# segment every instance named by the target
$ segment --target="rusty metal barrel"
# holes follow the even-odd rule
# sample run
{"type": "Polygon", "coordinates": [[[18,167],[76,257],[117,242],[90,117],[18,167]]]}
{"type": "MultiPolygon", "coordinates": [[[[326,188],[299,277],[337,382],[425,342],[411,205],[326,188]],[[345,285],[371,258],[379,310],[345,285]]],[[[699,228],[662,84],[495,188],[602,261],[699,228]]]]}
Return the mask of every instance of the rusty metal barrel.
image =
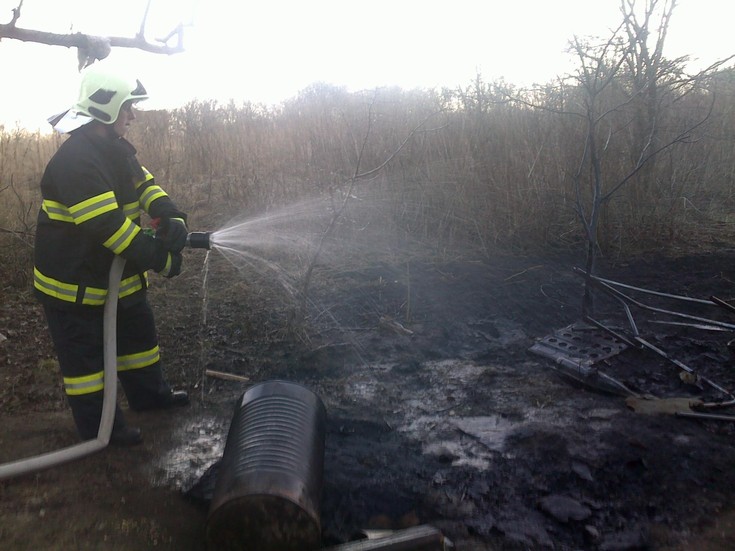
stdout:
{"type": "Polygon", "coordinates": [[[320,548],[321,534],[320,507],[323,474],[326,410],[321,398],[305,387],[291,382],[275,380],[254,385],[243,394],[236,407],[228,435],[207,520],[206,532],[208,548],[268,551],[306,551],[320,548]]]}

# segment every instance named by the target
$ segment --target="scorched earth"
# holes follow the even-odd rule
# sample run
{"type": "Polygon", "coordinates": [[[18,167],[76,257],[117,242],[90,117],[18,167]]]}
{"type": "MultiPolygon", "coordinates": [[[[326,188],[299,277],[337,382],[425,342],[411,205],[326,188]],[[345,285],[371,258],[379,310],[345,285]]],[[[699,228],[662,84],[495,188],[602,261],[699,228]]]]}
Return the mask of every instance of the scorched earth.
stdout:
{"type": "MultiPolygon", "coordinates": [[[[169,282],[153,278],[151,300],[157,315],[166,373],[173,384],[188,389],[194,401],[188,410],[128,415],[130,423],[143,427],[145,442],[135,449],[111,448],[75,462],[0,483],[0,540],[4,549],[206,549],[205,528],[213,478],[237,399],[253,383],[277,379],[297,382],[317,392],[328,408],[321,518],[324,546],[346,542],[368,528],[398,529],[421,524],[436,526],[461,549],[730,549],[735,521],[734,423],[633,411],[622,395],[603,392],[560,375],[551,360],[528,352],[534,342],[580,320],[583,279],[572,271],[583,259],[556,253],[547,257],[503,256],[376,265],[348,270],[316,270],[308,308],[302,310],[273,280],[241,272],[215,254],[211,259],[205,309],[202,282],[203,251],[190,251],[183,275],[169,282]],[[244,383],[205,375],[206,369],[248,378],[244,383]]],[[[0,312],[0,404],[0,461],[6,462],[75,443],[76,438],[41,310],[27,291],[5,287],[0,312]]],[[[706,299],[714,295],[726,301],[735,298],[735,250],[723,247],[711,253],[603,264],[600,275],[629,285],[706,299]]],[[[735,371],[727,344],[730,332],[665,323],[633,308],[641,333],[672,357],[729,390],[735,387],[735,371]]],[[[651,350],[628,348],[597,366],[639,395],[663,398],[719,399],[708,386],[680,377],[681,370],[651,350]]],[[[599,298],[600,318],[611,327],[626,329],[626,317],[616,300],[599,298]]],[[[735,322],[735,314],[715,308],[713,318],[735,322]]]]}

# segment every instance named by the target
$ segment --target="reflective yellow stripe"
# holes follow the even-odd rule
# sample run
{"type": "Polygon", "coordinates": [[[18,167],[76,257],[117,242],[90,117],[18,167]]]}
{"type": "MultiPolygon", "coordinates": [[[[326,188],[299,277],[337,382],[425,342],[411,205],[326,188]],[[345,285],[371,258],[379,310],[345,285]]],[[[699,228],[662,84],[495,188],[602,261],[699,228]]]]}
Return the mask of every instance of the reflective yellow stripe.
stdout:
{"type": "Polygon", "coordinates": [[[77,297],[78,289],[77,285],[62,282],[44,275],[34,266],[34,287],[43,293],[57,299],[69,302],[75,302],[77,297]]]}
{"type": "MultiPolygon", "coordinates": [[[[133,276],[122,280],[121,279],[119,292],[118,297],[123,298],[141,290],[144,288],[143,284],[140,277],[137,274],[133,276]]],[[[143,277],[147,279],[147,274],[143,277]]]]}
{"type": "Polygon", "coordinates": [[[69,211],[73,217],[76,224],[80,224],[93,218],[118,208],[118,205],[113,191],[109,191],[81,202],[69,207],[69,211]]]}
{"type": "MultiPolygon", "coordinates": [[[[154,183],[151,183],[147,188],[143,190],[139,198],[140,204],[145,211],[149,213],[150,205],[157,199],[163,197],[169,197],[164,190],[154,183]]],[[[143,180],[134,184],[137,191],[146,184],[153,181],[154,177],[145,167],[141,167],[146,175],[143,180]]]]}
{"type": "Polygon", "coordinates": [[[69,222],[74,222],[74,219],[66,206],[58,202],[44,199],[42,203],[42,210],[48,215],[49,219],[58,221],[69,222]]]}
{"type": "MultiPolygon", "coordinates": [[[[118,298],[123,298],[131,295],[143,289],[143,285],[138,274],[121,280],[118,294],[118,298]]],[[[108,294],[107,289],[101,289],[90,287],[86,287],[83,299],[83,304],[96,306],[105,304],[104,303],[108,294]]]]}
{"type": "Polygon", "coordinates": [[[153,179],[153,175],[144,167],[141,167],[145,175],[144,179],[140,181],[135,183],[135,188],[136,190],[141,186],[147,182],[153,179]]]}
{"type": "Polygon", "coordinates": [[[117,371],[124,371],[143,368],[154,364],[160,360],[160,352],[159,347],[157,344],[155,347],[147,351],[128,355],[118,356],[117,361],[117,371]]]}
{"type": "Polygon", "coordinates": [[[159,186],[154,184],[149,187],[142,193],[140,197],[140,201],[145,211],[148,212],[153,201],[159,198],[168,196],[164,190],[159,186]]]}
{"type": "MultiPolygon", "coordinates": [[[[54,279],[44,275],[34,266],[34,287],[45,294],[57,299],[73,303],[77,301],[77,297],[79,293],[79,286],[74,284],[66,283],[54,279]]],[[[143,274],[143,283],[139,274],[137,274],[121,280],[118,298],[124,298],[144,289],[147,284],[147,274],[143,274]]],[[[82,299],[82,304],[93,306],[100,306],[104,304],[108,293],[107,289],[90,287],[85,287],[82,299]]]]}
{"type": "Polygon", "coordinates": [[[167,254],[167,259],[166,263],[164,267],[160,272],[161,275],[165,277],[169,275],[172,265],[172,258],[171,253],[167,254]]]}
{"type": "Polygon", "coordinates": [[[139,217],[140,208],[140,204],[136,201],[136,202],[123,205],[123,210],[126,217],[132,220],[134,220],[139,217]]]}
{"type": "Polygon", "coordinates": [[[130,219],[126,218],[125,220],[118,230],[102,244],[114,253],[118,255],[128,247],[133,239],[140,231],[140,227],[132,222],[130,219]]]}
{"type": "Polygon", "coordinates": [[[63,379],[66,395],[80,395],[89,394],[100,391],[104,388],[104,372],[101,371],[93,374],[79,377],[64,377],[63,379]]]}
{"type": "Polygon", "coordinates": [[[96,288],[90,287],[86,287],[84,291],[84,295],[82,299],[82,303],[86,305],[98,306],[103,305],[106,299],[107,295],[107,289],[96,288]]]}

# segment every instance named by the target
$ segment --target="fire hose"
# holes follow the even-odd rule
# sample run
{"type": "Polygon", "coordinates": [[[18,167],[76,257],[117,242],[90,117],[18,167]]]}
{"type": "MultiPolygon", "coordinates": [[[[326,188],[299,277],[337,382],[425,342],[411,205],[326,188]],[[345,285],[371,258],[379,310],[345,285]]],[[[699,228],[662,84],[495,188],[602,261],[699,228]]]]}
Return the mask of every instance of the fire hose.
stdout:
{"type": "MultiPolygon", "coordinates": [[[[104,449],[109,444],[114,418],[117,395],[117,330],[116,323],[119,286],[126,260],[119,256],[115,256],[110,269],[108,281],[108,292],[104,307],[103,320],[103,354],[104,372],[103,407],[97,437],[65,448],[31,457],[6,463],[0,465],[0,480],[8,479],[48,468],[81,458],[104,449]]],[[[186,245],[191,248],[210,248],[210,232],[192,232],[187,236],[186,245]]]]}
{"type": "Polygon", "coordinates": [[[7,463],[0,465],[0,480],[6,479],[34,472],[81,458],[101,450],[108,445],[113,426],[117,389],[117,351],[116,334],[117,298],[125,261],[121,256],[115,256],[109,274],[107,299],[104,306],[103,323],[103,346],[104,372],[103,407],[97,437],[59,450],[7,463]]]}

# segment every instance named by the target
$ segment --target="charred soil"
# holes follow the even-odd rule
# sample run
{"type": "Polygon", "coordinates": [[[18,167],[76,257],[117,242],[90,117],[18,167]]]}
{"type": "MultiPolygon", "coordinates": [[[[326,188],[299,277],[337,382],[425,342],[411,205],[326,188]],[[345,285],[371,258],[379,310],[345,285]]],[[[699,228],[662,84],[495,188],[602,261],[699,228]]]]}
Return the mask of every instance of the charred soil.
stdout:
{"type": "MultiPolygon", "coordinates": [[[[272,281],[241,273],[212,253],[205,311],[200,252],[192,251],[184,274],[170,282],[154,279],[150,300],[156,312],[166,375],[173,385],[190,391],[192,406],[181,410],[141,414],[126,411],[129,423],[143,427],[145,443],[135,448],[111,448],[76,462],[0,483],[0,540],[4,549],[206,549],[205,529],[211,480],[203,476],[221,455],[236,401],[251,384],[276,378],[300,383],[316,392],[327,406],[326,450],[321,515],[324,546],[351,540],[363,529],[431,524],[442,530],[460,549],[731,549],[735,530],[735,423],[678,417],[671,413],[643,414],[628,407],[624,398],[561,376],[551,360],[528,352],[537,340],[580,320],[583,279],[571,270],[582,260],[564,255],[526,257],[497,255],[491,258],[376,265],[342,272],[316,268],[308,306],[301,309],[272,281]],[[248,377],[247,383],[206,376],[205,369],[248,377]]],[[[0,412],[0,463],[75,444],[76,440],[42,312],[29,293],[5,288],[0,313],[0,412]]],[[[595,366],[642,396],[722,400],[706,380],[735,389],[735,368],[727,345],[732,333],[668,323],[670,317],[633,307],[632,313],[645,339],[696,372],[694,378],[681,377],[681,368],[650,350],[631,347],[595,366]]],[[[735,250],[724,248],[705,254],[638,258],[600,268],[604,277],[639,287],[705,299],[714,295],[728,302],[735,297],[735,250]]],[[[618,301],[599,295],[596,310],[607,326],[626,331],[628,321],[618,301]]],[[[707,311],[713,319],[735,323],[735,314],[716,307],[707,311]]]]}

